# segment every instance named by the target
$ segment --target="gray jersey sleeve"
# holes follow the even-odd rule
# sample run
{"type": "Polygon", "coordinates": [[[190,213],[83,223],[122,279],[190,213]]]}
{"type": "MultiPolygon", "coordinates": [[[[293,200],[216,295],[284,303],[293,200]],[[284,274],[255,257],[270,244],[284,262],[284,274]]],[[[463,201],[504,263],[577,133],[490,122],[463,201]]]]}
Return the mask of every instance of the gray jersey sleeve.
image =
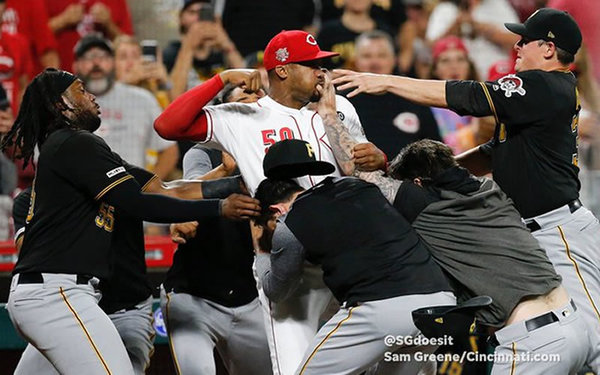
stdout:
{"type": "Polygon", "coordinates": [[[183,160],[183,178],[187,180],[195,179],[206,174],[207,173],[212,170],[212,163],[210,158],[208,154],[202,149],[197,146],[194,146],[185,153],[183,160]]]}
{"type": "Polygon", "coordinates": [[[279,222],[273,236],[271,254],[258,254],[256,262],[256,269],[259,281],[266,296],[273,302],[278,302],[287,298],[297,287],[301,278],[305,256],[305,250],[301,244],[284,223],[279,222]]]}

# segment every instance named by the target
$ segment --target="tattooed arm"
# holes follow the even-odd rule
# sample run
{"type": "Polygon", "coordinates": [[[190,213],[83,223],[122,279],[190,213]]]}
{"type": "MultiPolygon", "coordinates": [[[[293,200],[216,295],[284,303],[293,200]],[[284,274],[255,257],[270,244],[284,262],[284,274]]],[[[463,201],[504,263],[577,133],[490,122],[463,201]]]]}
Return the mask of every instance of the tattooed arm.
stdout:
{"type": "Polygon", "coordinates": [[[401,182],[390,177],[386,177],[382,171],[367,172],[356,169],[353,156],[353,150],[357,142],[350,134],[347,128],[341,121],[337,115],[335,100],[335,92],[330,79],[327,75],[321,93],[321,97],[318,103],[318,113],[322,117],[326,133],[329,140],[335,157],[342,171],[346,175],[354,175],[365,181],[372,183],[378,186],[383,194],[390,203],[393,203],[400,186],[401,182]]]}

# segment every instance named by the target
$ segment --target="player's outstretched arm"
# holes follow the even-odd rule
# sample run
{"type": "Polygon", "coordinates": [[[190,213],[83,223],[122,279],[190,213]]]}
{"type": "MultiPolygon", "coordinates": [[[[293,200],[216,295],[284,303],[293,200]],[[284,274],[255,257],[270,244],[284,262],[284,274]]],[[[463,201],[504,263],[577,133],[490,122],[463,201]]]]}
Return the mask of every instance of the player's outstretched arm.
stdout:
{"type": "Polygon", "coordinates": [[[447,81],[433,80],[424,80],[398,76],[367,73],[360,73],[349,70],[337,69],[333,71],[333,84],[340,90],[352,90],[347,96],[351,98],[361,93],[380,95],[389,92],[421,105],[448,108],[445,86],[447,81]]]}
{"type": "Polygon", "coordinates": [[[182,200],[156,194],[146,194],[140,192],[140,187],[133,179],[129,179],[114,187],[103,196],[102,200],[118,209],[125,211],[128,215],[149,221],[160,223],[185,222],[194,221],[201,218],[221,216],[232,219],[243,219],[259,215],[260,210],[259,201],[245,195],[234,194],[223,200],[213,199],[208,199],[197,201],[182,200]]]}
{"type": "Polygon", "coordinates": [[[491,157],[480,150],[483,145],[471,149],[466,151],[455,157],[456,161],[463,167],[469,170],[469,172],[476,176],[482,176],[491,172],[492,171],[491,164],[491,157]]]}

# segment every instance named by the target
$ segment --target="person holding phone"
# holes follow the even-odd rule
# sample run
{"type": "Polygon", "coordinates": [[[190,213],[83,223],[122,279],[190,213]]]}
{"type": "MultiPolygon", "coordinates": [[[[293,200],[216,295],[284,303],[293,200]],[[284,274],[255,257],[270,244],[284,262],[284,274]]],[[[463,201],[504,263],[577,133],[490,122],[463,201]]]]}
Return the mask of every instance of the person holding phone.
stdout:
{"type": "Polygon", "coordinates": [[[114,40],[116,81],[144,88],[148,90],[155,96],[161,107],[165,107],[171,102],[170,89],[172,86],[162,59],[156,40],[145,40],[140,43],[133,37],[126,35],[121,35],[114,40]]]}
{"type": "Polygon", "coordinates": [[[184,92],[226,69],[246,67],[243,58],[221,24],[220,20],[215,19],[213,6],[205,1],[197,0],[184,0],[184,4],[179,14],[180,30],[181,38],[177,41],[172,41],[165,49],[163,57],[166,66],[170,73],[173,86],[171,92],[174,99],[184,92]]]}

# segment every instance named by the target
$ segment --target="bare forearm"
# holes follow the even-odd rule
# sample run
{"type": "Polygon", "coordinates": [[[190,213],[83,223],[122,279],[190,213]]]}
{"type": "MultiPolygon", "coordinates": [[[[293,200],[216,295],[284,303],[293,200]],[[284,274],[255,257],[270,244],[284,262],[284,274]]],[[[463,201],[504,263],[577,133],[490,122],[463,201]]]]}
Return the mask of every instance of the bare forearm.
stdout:
{"type": "Polygon", "coordinates": [[[390,177],[386,177],[382,171],[368,172],[356,171],[355,176],[367,182],[375,184],[390,203],[393,203],[395,199],[400,186],[401,182],[390,177]]]}
{"type": "Polygon", "coordinates": [[[445,88],[446,82],[439,80],[424,80],[398,76],[389,76],[387,91],[411,101],[422,105],[429,106],[447,108],[448,104],[446,100],[446,95],[445,88]]]}
{"type": "Polygon", "coordinates": [[[355,169],[355,165],[353,159],[353,151],[354,147],[357,143],[349,133],[348,129],[342,123],[336,113],[331,113],[323,115],[323,120],[327,136],[329,140],[335,157],[344,175],[353,175],[355,169]]]}
{"type": "Polygon", "coordinates": [[[491,172],[491,158],[487,155],[482,152],[478,146],[467,151],[461,154],[456,156],[456,161],[463,167],[469,170],[473,175],[480,176],[487,174],[491,172]]]}

